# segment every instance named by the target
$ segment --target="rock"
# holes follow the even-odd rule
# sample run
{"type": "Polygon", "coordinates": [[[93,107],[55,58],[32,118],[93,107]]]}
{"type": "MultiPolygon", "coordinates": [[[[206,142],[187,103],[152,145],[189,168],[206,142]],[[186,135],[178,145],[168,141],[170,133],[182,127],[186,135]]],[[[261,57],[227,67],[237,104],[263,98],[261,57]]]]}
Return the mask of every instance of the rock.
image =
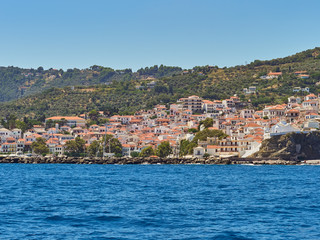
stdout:
{"type": "Polygon", "coordinates": [[[253,155],[253,157],[260,158],[278,158],[283,160],[294,161],[308,159],[320,159],[320,131],[312,131],[314,132],[302,133],[289,133],[285,135],[275,136],[269,139],[263,141],[261,147],[259,151],[253,155]]]}

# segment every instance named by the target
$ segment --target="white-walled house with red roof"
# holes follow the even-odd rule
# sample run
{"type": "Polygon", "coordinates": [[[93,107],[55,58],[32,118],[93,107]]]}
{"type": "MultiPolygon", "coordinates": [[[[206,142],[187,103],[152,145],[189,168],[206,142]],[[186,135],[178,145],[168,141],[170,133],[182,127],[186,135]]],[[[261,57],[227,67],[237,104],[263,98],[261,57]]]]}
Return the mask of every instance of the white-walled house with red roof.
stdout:
{"type": "Polygon", "coordinates": [[[65,124],[68,125],[70,127],[85,127],[86,121],[84,118],[82,118],[75,116],[55,116],[54,117],[46,118],[45,121],[46,124],[49,120],[56,121],[60,121],[64,119],[65,119],[67,123],[65,124]]]}

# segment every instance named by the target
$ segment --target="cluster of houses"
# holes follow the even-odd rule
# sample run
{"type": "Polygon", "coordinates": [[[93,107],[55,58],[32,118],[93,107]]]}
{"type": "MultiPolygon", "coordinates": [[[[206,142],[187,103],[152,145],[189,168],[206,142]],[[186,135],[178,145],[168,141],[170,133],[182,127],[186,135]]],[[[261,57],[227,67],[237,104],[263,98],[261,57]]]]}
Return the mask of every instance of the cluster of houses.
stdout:
{"type": "MultiPolygon", "coordinates": [[[[282,76],[282,72],[270,72],[266,75],[264,75],[259,78],[261,79],[276,79],[282,76]]],[[[308,71],[297,71],[293,74],[298,78],[302,79],[306,79],[310,78],[310,75],[306,72],[308,71]]],[[[256,88],[253,86],[252,86],[248,88],[244,88],[243,90],[245,94],[251,94],[256,93],[256,88]]],[[[309,87],[302,88],[300,87],[294,87],[293,90],[293,92],[305,92],[309,93],[310,89],[309,87]]]]}
{"type": "MultiPolygon", "coordinates": [[[[233,156],[246,157],[259,150],[262,141],[276,135],[285,134],[289,132],[297,132],[314,131],[319,129],[319,96],[310,94],[302,98],[293,96],[289,98],[287,104],[267,106],[261,111],[256,111],[249,106],[247,102],[243,102],[236,96],[232,96],[228,99],[209,101],[196,96],[191,96],[179,99],[176,103],[169,106],[159,105],[150,110],[141,110],[132,115],[122,116],[118,115],[110,116],[107,124],[87,126],[87,115],[73,116],[57,116],[45,119],[47,121],[58,122],[62,119],[64,123],[61,127],[57,122],[53,128],[47,129],[43,126],[37,125],[23,133],[20,129],[0,129],[0,153],[18,153],[32,152],[31,145],[39,137],[44,138],[51,154],[62,155],[66,152],[64,148],[67,141],[73,140],[77,137],[84,139],[87,147],[96,140],[100,140],[104,135],[109,134],[118,139],[122,145],[122,154],[129,157],[132,152],[140,152],[145,148],[151,146],[155,148],[164,141],[168,141],[173,149],[173,155],[179,154],[181,140],[187,140],[192,141],[195,136],[193,132],[188,130],[193,128],[202,130],[204,126],[199,126],[199,122],[208,118],[213,118],[213,123],[208,130],[222,130],[228,137],[221,139],[208,137],[206,141],[198,141],[198,146],[194,148],[193,156],[201,157],[205,154],[218,157],[226,157],[233,156]]],[[[102,112],[100,112],[101,117],[105,117],[102,112]]]]}
{"type": "MultiPolygon", "coordinates": [[[[270,72],[266,75],[264,75],[259,78],[262,79],[271,79],[280,78],[278,77],[282,76],[282,72],[270,72]]],[[[293,73],[295,74],[294,75],[298,77],[299,78],[303,79],[307,79],[311,76],[307,74],[307,71],[297,71],[293,73]]]]}

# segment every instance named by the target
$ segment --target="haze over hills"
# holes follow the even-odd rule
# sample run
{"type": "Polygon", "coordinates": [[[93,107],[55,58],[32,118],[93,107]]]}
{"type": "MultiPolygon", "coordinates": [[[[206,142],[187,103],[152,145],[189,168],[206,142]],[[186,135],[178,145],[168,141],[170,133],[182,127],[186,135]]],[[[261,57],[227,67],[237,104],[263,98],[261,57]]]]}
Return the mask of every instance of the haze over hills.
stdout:
{"type": "MultiPolygon", "coordinates": [[[[93,109],[122,114],[130,113],[143,108],[150,108],[157,104],[164,104],[176,102],[179,98],[194,94],[209,100],[227,98],[231,95],[237,94],[242,99],[250,100],[253,106],[258,108],[268,104],[285,102],[288,96],[292,96],[294,87],[304,88],[309,87],[311,92],[320,93],[320,48],[314,48],[287,57],[264,61],[257,60],[249,64],[227,68],[221,68],[214,66],[195,67],[189,70],[184,70],[178,67],[157,66],[141,69],[133,73],[131,69],[117,70],[99,66],[93,66],[87,69],[70,69],[66,71],[52,69],[46,70],[42,68],[34,69],[23,69],[15,67],[0,67],[0,100],[9,102],[0,104],[1,110],[1,118],[13,113],[20,117],[26,116],[35,118],[43,116],[79,114],[93,109]],[[256,87],[256,94],[244,94],[243,88],[256,87]],[[283,73],[275,78],[264,77],[271,72],[283,73]],[[303,72],[304,77],[295,73],[298,71],[303,72]]],[[[303,95],[300,91],[298,94],[303,95]]]]}

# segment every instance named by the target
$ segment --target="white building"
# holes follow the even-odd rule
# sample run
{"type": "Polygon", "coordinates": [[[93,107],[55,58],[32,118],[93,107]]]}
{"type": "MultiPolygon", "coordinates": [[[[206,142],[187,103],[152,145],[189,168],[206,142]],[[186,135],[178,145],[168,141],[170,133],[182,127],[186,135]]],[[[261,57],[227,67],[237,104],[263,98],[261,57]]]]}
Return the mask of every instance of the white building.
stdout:
{"type": "Polygon", "coordinates": [[[280,135],[284,135],[291,132],[300,133],[301,131],[301,130],[295,127],[294,127],[289,123],[282,121],[273,126],[268,130],[265,131],[265,133],[264,138],[267,139],[271,137],[271,136],[280,135]]]}
{"type": "Polygon", "coordinates": [[[193,155],[194,157],[203,158],[203,156],[205,153],[205,148],[201,147],[196,147],[193,149],[194,151],[193,155]]]}

